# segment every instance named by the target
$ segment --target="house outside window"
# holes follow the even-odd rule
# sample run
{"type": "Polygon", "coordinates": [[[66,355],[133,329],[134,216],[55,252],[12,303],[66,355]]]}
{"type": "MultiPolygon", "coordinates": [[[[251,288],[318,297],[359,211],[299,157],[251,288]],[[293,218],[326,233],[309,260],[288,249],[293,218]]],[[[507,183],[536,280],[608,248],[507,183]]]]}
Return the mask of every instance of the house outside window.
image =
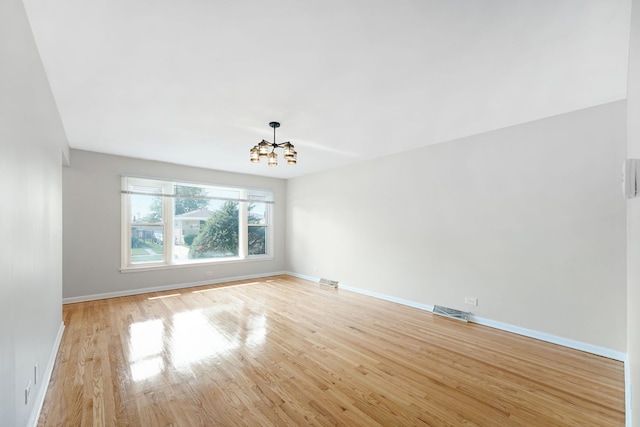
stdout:
{"type": "Polygon", "coordinates": [[[272,231],[273,193],[269,190],[229,187],[130,177],[122,177],[122,270],[167,266],[172,266],[220,262],[233,262],[272,258],[272,231]]]}

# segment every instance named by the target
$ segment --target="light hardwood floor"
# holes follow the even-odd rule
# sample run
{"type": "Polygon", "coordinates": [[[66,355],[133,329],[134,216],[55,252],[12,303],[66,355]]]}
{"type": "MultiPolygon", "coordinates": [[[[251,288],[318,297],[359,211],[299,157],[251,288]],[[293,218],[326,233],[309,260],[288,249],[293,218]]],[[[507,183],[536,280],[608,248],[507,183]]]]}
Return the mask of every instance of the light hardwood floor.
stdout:
{"type": "Polygon", "coordinates": [[[424,311],[342,290],[327,289],[287,275],[270,278],[66,305],[62,311],[66,328],[39,422],[39,426],[279,426],[283,425],[406,426],[624,426],[624,382],[623,363],[485,327],[443,318],[424,311]]]}

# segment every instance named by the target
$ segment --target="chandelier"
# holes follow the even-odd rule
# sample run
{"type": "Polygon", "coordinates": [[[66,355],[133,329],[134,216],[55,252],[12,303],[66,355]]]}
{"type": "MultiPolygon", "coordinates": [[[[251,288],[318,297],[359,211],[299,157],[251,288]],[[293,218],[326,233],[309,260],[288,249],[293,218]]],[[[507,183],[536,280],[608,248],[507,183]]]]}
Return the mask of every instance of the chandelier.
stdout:
{"type": "Polygon", "coordinates": [[[261,158],[266,158],[269,166],[278,166],[278,157],[275,151],[276,148],[283,148],[283,155],[288,164],[296,165],[297,161],[297,153],[294,148],[294,147],[290,142],[276,143],[276,128],[280,127],[280,122],[270,122],[269,126],[273,128],[274,135],[272,143],[263,139],[259,144],[253,147],[250,151],[250,161],[253,163],[259,163],[261,158]]]}

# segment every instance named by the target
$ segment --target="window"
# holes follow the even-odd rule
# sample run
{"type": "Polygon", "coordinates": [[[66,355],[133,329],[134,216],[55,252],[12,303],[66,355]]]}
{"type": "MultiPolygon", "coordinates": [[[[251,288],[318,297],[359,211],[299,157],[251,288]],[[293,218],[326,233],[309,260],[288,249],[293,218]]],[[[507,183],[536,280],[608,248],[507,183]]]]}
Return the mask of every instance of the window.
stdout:
{"type": "Polygon", "coordinates": [[[271,191],[242,188],[236,188],[127,177],[122,177],[122,269],[128,269],[250,259],[270,257],[272,251],[271,244],[273,195],[271,191]]]}

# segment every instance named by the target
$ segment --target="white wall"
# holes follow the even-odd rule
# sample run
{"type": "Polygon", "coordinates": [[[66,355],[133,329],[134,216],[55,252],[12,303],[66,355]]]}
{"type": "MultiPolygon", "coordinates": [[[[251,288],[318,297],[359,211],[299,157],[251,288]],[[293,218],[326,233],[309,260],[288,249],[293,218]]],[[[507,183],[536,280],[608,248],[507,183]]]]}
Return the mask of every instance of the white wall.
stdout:
{"type": "Polygon", "coordinates": [[[287,237],[288,269],[296,273],[338,280],[347,285],[427,305],[438,304],[471,311],[481,317],[621,352],[626,350],[625,203],[620,190],[620,166],[625,154],[625,102],[618,102],[596,107],[291,180],[287,184],[287,237]],[[464,305],[465,295],[479,298],[479,307],[464,305]]]}
{"type": "MultiPolygon", "coordinates": [[[[627,296],[628,312],[627,326],[628,330],[628,357],[631,376],[631,384],[634,389],[632,407],[632,415],[635,421],[634,425],[640,426],[640,286],[640,198],[629,200],[627,207],[627,218],[628,224],[627,237],[628,259],[628,292],[627,296]]],[[[640,0],[633,0],[632,6],[631,41],[629,61],[629,68],[627,138],[627,157],[632,158],[640,158],[640,0]]]]}
{"type": "Polygon", "coordinates": [[[38,402],[46,390],[46,371],[55,352],[58,334],[61,330],[62,266],[62,198],[61,172],[63,151],[68,155],[66,137],[33,38],[21,0],[3,0],[0,4],[0,178],[0,234],[2,241],[0,270],[0,424],[7,426],[22,426],[35,416],[39,408],[38,402]],[[24,403],[24,391],[29,381],[33,383],[35,363],[41,368],[38,383],[32,386],[29,404],[24,403]]]}
{"type": "Polygon", "coordinates": [[[176,285],[283,271],[286,257],[284,244],[285,222],[285,180],[188,167],[166,163],[122,157],[77,150],[71,150],[71,168],[65,168],[63,175],[64,189],[64,298],[76,298],[101,294],[130,293],[142,289],[176,285]],[[275,199],[274,250],[275,256],[273,260],[213,264],[149,271],[120,273],[121,239],[120,235],[121,201],[121,175],[130,175],[181,180],[192,182],[253,187],[273,190],[275,199]],[[206,271],[211,271],[214,275],[206,277],[206,271]]]}

